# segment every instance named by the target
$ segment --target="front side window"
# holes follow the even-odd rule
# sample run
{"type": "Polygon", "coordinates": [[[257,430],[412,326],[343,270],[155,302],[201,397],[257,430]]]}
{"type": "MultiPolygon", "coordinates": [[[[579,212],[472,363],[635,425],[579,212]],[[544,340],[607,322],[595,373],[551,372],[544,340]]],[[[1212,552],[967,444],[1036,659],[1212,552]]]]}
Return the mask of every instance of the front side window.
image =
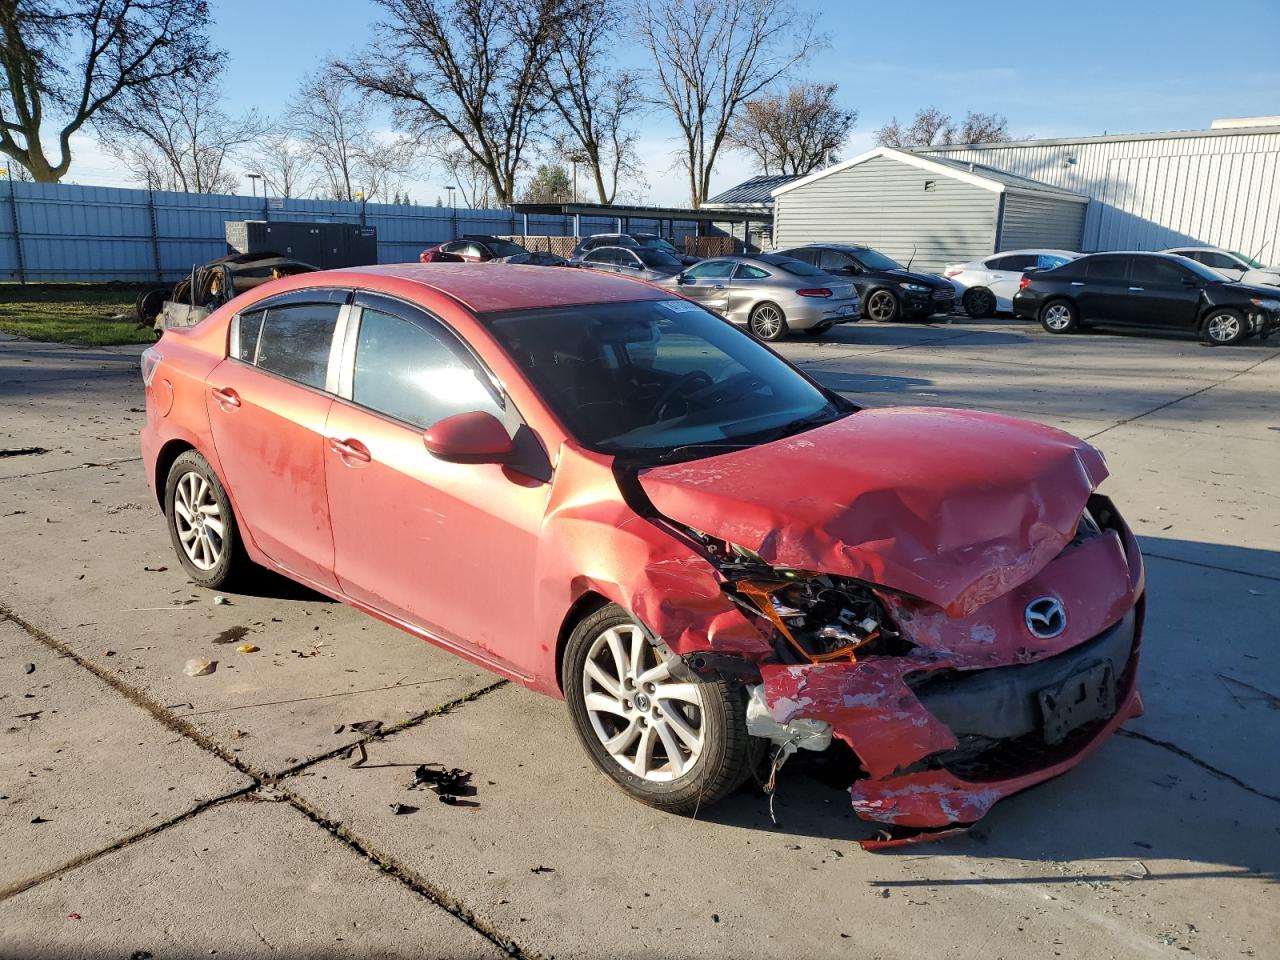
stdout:
{"type": "Polygon", "coordinates": [[[424,430],[440,420],[457,413],[480,410],[502,417],[502,410],[478,368],[449,332],[425,316],[416,321],[367,307],[361,311],[351,398],[358,405],[424,430]]]}
{"type": "Polygon", "coordinates": [[[686,271],[685,275],[692,278],[705,279],[727,278],[731,276],[736,265],[735,261],[721,260],[712,260],[698,264],[686,271]]]}
{"type": "MultiPolygon", "coordinates": [[[[317,389],[324,389],[332,340],[341,306],[335,303],[295,303],[277,307],[270,307],[264,312],[256,347],[256,366],[265,371],[317,389]]],[[[244,351],[245,327],[241,325],[241,351],[244,351]]]]}
{"type": "Polygon", "coordinates": [[[1178,284],[1188,277],[1188,272],[1172,261],[1153,257],[1137,257],[1131,264],[1129,276],[1130,282],[1137,284],[1162,285],[1171,285],[1178,284]]]}
{"type": "Polygon", "coordinates": [[[682,262],[663,250],[652,248],[644,248],[635,251],[635,255],[649,268],[657,269],[680,270],[682,262]]]}
{"type": "Polygon", "coordinates": [[[816,265],[825,271],[834,272],[847,271],[852,264],[852,259],[847,255],[833,250],[822,251],[816,265]]]}
{"type": "Polygon", "coordinates": [[[840,417],[848,408],[830,398],[771,351],[704,308],[684,300],[668,299],[546,308],[490,314],[481,318],[545,401],[581,443],[601,451],[647,459],[670,455],[686,445],[744,446],[773,439],[813,423],[840,417]]]}
{"type": "Polygon", "coordinates": [[[1194,258],[1212,268],[1219,269],[1247,269],[1244,264],[1239,262],[1233,257],[1222,253],[1206,251],[1194,258]]]}
{"type": "Polygon", "coordinates": [[[504,258],[526,254],[528,251],[518,244],[512,242],[500,240],[491,240],[486,244],[494,257],[499,258],[504,258]]]}

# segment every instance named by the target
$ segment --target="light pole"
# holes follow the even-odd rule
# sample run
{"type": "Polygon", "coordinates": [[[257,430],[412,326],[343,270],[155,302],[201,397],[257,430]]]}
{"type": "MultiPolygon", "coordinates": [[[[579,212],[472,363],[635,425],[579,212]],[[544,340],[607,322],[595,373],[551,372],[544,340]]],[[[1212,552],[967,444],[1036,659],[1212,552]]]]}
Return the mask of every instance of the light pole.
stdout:
{"type": "MultiPolygon", "coordinates": [[[[256,198],[256,185],[258,180],[262,178],[262,175],[257,173],[249,173],[245,175],[251,182],[251,195],[256,198]]],[[[265,185],[264,187],[264,199],[265,197],[265,185]]]]}
{"type": "Polygon", "coordinates": [[[567,158],[571,162],[572,172],[572,199],[575,204],[578,202],[578,196],[577,165],[580,163],[586,163],[589,159],[583,152],[579,151],[568,154],[567,158]]]}
{"type": "Polygon", "coordinates": [[[446,185],[444,189],[448,192],[452,234],[455,239],[457,236],[457,212],[455,204],[455,196],[454,192],[456,188],[454,185],[446,185]]]}

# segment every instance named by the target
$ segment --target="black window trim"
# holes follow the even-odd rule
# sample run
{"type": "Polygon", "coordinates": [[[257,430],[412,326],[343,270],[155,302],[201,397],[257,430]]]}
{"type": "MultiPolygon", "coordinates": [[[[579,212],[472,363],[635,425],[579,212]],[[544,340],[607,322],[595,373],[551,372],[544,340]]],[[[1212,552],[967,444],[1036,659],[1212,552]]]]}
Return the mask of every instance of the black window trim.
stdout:
{"type": "Polygon", "coordinates": [[[343,341],[352,310],[351,305],[356,291],[346,287],[327,287],[321,286],[292,291],[263,299],[237,312],[229,325],[226,359],[251,368],[263,375],[305,389],[328,395],[335,395],[339,371],[340,346],[343,341]],[[273,371],[263,369],[257,365],[257,356],[261,338],[261,327],[252,362],[239,358],[240,326],[245,315],[260,314],[284,306],[338,304],[339,310],[331,339],[324,386],[318,387],[285,377],[273,371]],[[336,293],[344,294],[340,302],[332,296],[336,293]]]}
{"type": "Polygon", "coordinates": [[[519,427],[527,423],[512,401],[503,383],[464,338],[446,321],[436,313],[416,303],[379,291],[356,289],[350,308],[351,314],[339,353],[337,387],[334,393],[335,399],[363,412],[418,433],[424,432],[420,426],[398,418],[386,412],[363,405],[353,399],[356,350],[363,311],[369,309],[387,313],[431,333],[423,320],[434,323],[438,329],[474,367],[489,390],[502,414],[500,419],[513,437],[519,427]]]}

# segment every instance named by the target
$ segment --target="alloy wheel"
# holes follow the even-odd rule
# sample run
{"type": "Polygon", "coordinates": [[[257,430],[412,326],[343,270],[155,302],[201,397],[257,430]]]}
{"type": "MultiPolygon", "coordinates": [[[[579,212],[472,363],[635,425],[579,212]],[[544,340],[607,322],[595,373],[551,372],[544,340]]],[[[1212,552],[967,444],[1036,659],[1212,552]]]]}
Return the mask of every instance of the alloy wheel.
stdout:
{"type": "Polygon", "coordinates": [[[877,291],[871,295],[867,302],[867,313],[874,321],[884,321],[892,319],[896,310],[896,303],[892,294],[884,291],[877,291]]]}
{"type": "Polygon", "coordinates": [[[1064,304],[1052,304],[1044,313],[1044,324],[1052,330],[1059,331],[1067,329],[1071,324],[1072,318],[1070,308],[1064,304]]]}
{"type": "Polygon", "coordinates": [[[1207,335],[1214,341],[1220,343],[1231,343],[1240,337],[1242,328],[1240,319],[1234,315],[1227,313],[1214,314],[1207,322],[1207,335]]]}
{"type": "Polygon", "coordinates": [[[668,782],[688,774],[698,764],[704,746],[703,701],[698,684],[681,681],[672,676],[669,665],[637,625],[621,625],[603,630],[589,648],[581,680],[589,724],[611,758],[625,771],[650,782],[668,782]]]}
{"type": "Polygon", "coordinates": [[[970,312],[979,317],[984,317],[993,311],[994,305],[992,295],[985,291],[980,290],[971,292],[969,296],[970,304],[970,312]]]}
{"type": "Polygon", "coordinates": [[[173,518],[180,544],[187,557],[198,569],[206,571],[214,569],[221,558],[225,545],[225,528],[221,510],[211,484],[197,472],[189,471],[181,476],[174,491],[173,518]]]}
{"type": "Polygon", "coordinates": [[[780,311],[774,307],[767,304],[757,308],[753,315],[752,324],[754,331],[760,339],[769,340],[775,339],[781,334],[783,321],[780,311]]]}

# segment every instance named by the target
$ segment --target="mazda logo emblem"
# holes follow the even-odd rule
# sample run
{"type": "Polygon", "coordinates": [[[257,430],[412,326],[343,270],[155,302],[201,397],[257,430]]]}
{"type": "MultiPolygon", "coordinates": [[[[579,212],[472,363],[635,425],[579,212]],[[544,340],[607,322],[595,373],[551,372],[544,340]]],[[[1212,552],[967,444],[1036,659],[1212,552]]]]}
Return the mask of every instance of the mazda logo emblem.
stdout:
{"type": "Polygon", "coordinates": [[[1029,603],[1025,609],[1025,622],[1028,630],[1039,639],[1051,639],[1058,636],[1065,630],[1067,620],[1065,608],[1060,600],[1055,597],[1046,596],[1036,599],[1029,603]]]}

